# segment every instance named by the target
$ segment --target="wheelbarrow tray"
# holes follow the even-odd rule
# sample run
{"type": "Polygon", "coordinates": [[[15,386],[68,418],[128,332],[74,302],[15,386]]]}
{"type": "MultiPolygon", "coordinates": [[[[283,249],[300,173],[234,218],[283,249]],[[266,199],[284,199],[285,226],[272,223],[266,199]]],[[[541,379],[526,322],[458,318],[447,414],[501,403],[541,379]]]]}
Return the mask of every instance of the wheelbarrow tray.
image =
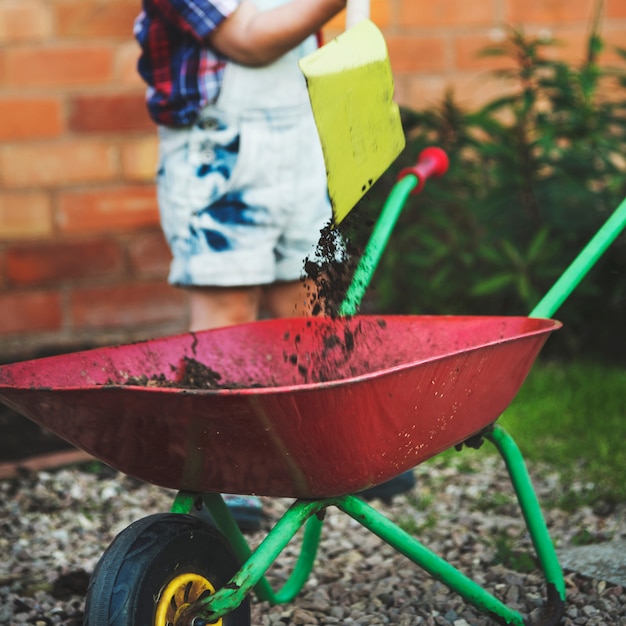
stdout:
{"type": "Polygon", "coordinates": [[[524,317],[462,316],[357,316],[350,318],[300,318],[272,320],[10,364],[0,368],[0,399],[17,411],[109,465],[129,475],[165,487],[186,491],[239,493],[286,497],[321,498],[354,493],[385,481],[480,432],[496,420],[516,394],[550,332],[560,327],[558,321],[524,317]],[[220,375],[220,389],[173,387],[192,362],[200,362],[220,375]]]}

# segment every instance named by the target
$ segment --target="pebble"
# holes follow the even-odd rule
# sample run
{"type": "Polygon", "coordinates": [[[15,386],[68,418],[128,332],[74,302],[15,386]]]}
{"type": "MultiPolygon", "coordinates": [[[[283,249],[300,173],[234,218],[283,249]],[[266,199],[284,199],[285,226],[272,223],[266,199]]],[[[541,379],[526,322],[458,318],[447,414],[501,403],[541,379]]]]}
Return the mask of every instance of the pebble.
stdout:
{"type": "MultiPolygon", "coordinates": [[[[81,626],[87,581],[103,552],[117,534],[135,520],[150,513],[169,511],[175,492],[143,483],[107,469],[98,474],[79,467],[24,475],[0,483],[0,626],[81,626]]],[[[455,457],[437,458],[416,467],[417,485],[412,493],[395,497],[391,503],[371,502],[374,507],[418,537],[421,542],[531,621],[541,615],[545,593],[542,572],[518,566],[521,554],[535,555],[523,519],[516,507],[507,473],[497,458],[480,454],[455,463],[455,457]]],[[[343,513],[331,507],[327,513],[315,567],[302,591],[290,605],[273,606],[252,597],[252,624],[263,626],[391,625],[398,626],[487,626],[492,623],[486,616],[343,513]]],[[[590,579],[575,572],[565,571],[567,598],[563,623],[567,626],[626,625],[626,589],[599,578],[590,579]]],[[[610,507],[584,507],[572,512],[543,507],[552,539],[557,547],[573,546],[581,535],[602,540],[626,538],[626,503],[610,507]]],[[[299,554],[299,533],[268,571],[267,577],[276,589],[286,581],[299,554]]],[[[540,503],[556,502],[561,479],[547,468],[532,468],[531,474],[540,503]]],[[[266,518],[264,530],[246,536],[254,548],[291,503],[288,499],[262,497],[266,518]]]]}

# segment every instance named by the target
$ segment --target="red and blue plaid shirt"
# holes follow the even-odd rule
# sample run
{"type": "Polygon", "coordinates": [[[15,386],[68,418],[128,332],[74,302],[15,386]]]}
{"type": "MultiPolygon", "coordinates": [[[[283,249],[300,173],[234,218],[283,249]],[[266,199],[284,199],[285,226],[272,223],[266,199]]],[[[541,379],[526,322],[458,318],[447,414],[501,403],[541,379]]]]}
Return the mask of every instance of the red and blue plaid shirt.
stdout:
{"type": "Polygon", "coordinates": [[[218,95],[226,58],[206,46],[206,38],[217,26],[237,8],[241,0],[143,0],[143,10],[135,21],[134,34],[142,49],[138,65],[138,71],[148,86],[146,98],[149,112],[153,120],[159,124],[174,127],[187,126],[194,123],[202,107],[213,102],[218,95]]]}

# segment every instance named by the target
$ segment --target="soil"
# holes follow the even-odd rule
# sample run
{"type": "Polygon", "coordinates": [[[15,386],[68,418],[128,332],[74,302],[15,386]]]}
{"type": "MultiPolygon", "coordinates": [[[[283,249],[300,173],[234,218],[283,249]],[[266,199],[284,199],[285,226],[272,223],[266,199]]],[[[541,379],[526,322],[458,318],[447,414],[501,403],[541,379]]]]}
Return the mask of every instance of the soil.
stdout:
{"type": "MultiPolygon", "coordinates": [[[[130,377],[125,381],[124,385],[153,387],[195,389],[210,389],[233,388],[233,385],[228,385],[220,383],[222,377],[219,373],[195,359],[184,356],[183,359],[183,365],[178,372],[177,380],[172,381],[167,379],[163,373],[149,377],[145,376],[134,376],[130,377]]],[[[113,380],[110,384],[116,384],[113,380]]]]}
{"type": "Polygon", "coordinates": [[[339,316],[339,310],[350,284],[360,256],[360,252],[347,234],[351,222],[347,221],[338,226],[331,222],[321,231],[320,238],[314,254],[305,260],[305,280],[311,279],[317,288],[311,295],[312,314],[335,318],[339,316]]]}

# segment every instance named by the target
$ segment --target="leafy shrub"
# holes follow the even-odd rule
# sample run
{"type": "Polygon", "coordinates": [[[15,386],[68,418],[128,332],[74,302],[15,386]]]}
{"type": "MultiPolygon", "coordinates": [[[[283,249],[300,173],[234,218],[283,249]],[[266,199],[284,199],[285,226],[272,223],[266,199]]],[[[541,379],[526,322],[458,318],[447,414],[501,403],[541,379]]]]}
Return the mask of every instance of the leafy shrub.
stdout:
{"type": "MultiPolygon", "coordinates": [[[[603,46],[596,19],[588,40],[583,62],[575,68],[547,53],[556,41],[545,41],[511,30],[505,42],[484,51],[488,55],[510,58],[511,68],[493,73],[512,82],[511,92],[474,111],[464,111],[450,91],[438,106],[421,111],[403,110],[403,121],[408,140],[404,154],[351,214],[346,228],[352,240],[362,244],[371,231],[362,225],[373,223],[401,168],[414,164],[420,151],[430,144],[442,147],[450,157],[450,169],[442,179],[430,181],[420,196],[406,204],[373,280],[369,297],[378,311],[391,313],[527,315],[626,196],[626,72],[620,61],[626,59],[626,50],[618,50],[620,68],[603,68],[597,61],[603,46]]],[[[601,353],[603,357],[625,359],[626,351],[626,238],[622,233],[554,317],[565,322],[568,332],[552,343],[560,353],[601,353]]]]}

